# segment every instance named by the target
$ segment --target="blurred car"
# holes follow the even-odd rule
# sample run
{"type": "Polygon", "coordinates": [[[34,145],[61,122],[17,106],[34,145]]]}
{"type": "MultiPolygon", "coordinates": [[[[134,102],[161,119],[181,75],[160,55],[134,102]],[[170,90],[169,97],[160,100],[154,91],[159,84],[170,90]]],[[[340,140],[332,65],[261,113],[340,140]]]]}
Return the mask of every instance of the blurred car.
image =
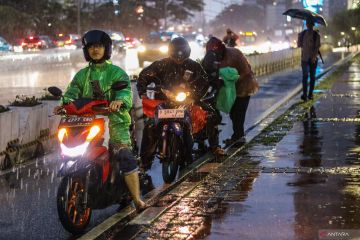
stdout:
{"type": "Polygon", "coordinates": [[[112,47],[114,52],[119,53],[124,53],[126,49],[126,44],[125,37],[122,32],[113,31],[107,30],[109,31],[106,31],[109,35],[112,40],[112,47]]]}
{"type": "Polygon", "coordinates": [[[9,44],[4,38],[0,37],[0,52],[8,52],[13,50],[12,45],[9,44]]]}
{"type": "Polygon", "coordinates": [[[28,50],[43,49],[48,48],[50,47],[48,42],[39,36],[29,36],[24,39],[21,45],[22,45],[23,50],[28,50]]]}
{"type": "Polygon", "coordinates": [[[188,42],[191,48],[191,51],[190,58],[194,60],[201,59],[203,58],[205,54],[205,50],[206,40],[203,34],[199,33],[191,33],[189,34],[184,34],[183,36],[188,42]]]}
{"type": "Polygon", "coordinates": [[[140,46],[141,44],[140,40],[136,39],[138,38],[130,37],[126,37],[125,40],[127,49],[128,48],[136,48],[140,46]]]}
{"type": "Polygon", "coordinates": [[[17,39],[12,40],[13,51],[16,52],[21,52],[23,51],[22,44],[24,40],[20,38],[15,38],[17,39]]]}
{"type": "Polygon", "coordinates": [[[54,42],[49,36],[45,35],[39,35],[39,38],[42,42],[42,46],[43,44],[44,48],[52,48],[56,47],[56,46],[54,42]]]}
{"type": "Polygon", "coordinates": [[[63,47],[68,49],[72,49],[81,48],[82,45],[81,40],[81,36],[77,34],[65,34],[59,33],[61,34],[58,34],[56,39],[55,42],[56,46],[59,47],[63,47]]]}
{"type": "Polygon", "coordinates": [[[193,33],[189,34],[186,34],[182,36],[189,42],[189,44],[194,46],[197,45],[200,47],[205,47],[206,41],[206,40],[203,34],[197,33],[193,33]]]}
{"type": "Polygon", "coordinates": [[[177,36],[179,36],[180,35],[174,32],[151,32],[144,40],[144,41],[137,49],[137,54],[139,62],[139,67],[144,67],[144,62],[147,61],[153,62],[154,61],[159,60],[168,56],[168,45],[171,39],[177,36]]]}

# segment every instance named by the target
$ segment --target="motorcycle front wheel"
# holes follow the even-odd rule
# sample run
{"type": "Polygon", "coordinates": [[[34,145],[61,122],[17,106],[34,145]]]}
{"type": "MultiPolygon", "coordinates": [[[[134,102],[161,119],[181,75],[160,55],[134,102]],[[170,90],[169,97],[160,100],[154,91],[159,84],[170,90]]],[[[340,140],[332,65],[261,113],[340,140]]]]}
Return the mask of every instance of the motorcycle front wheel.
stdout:
{"type": "Polygon", "coordinates": [[[91,208],[85,207],[83,205],[84,196],[85,188],[85,178],[78,178],[64,177],[61,182],[57,194],[57,205],[58,215],[61,223],[66,230],[75,235],[81,233],[85,230],[89,223],[91,216],[91,208]]]}
{"type": "Polygon", "coordinates": [[[170,183],[174,181],[176,177],[178,170],[181,156],[181,152],[180,148],[181,146],[179,137],[174,134],[170,134],[168,137],[167,141],[166,154],[165,158],[162,162],[162,173],[163,179],[165,183],[170,183]]]}

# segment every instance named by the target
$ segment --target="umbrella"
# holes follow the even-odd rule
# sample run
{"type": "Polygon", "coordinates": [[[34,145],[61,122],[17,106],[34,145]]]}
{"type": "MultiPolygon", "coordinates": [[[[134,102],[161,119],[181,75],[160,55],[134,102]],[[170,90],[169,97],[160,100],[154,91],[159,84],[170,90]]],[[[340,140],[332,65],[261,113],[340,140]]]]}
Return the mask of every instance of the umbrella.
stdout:
{"type": "Polygon", "coordinates": [[[322,25],[327,26],[327,24],[323,16],[307,9],[289,9],[282,14],[285,15],[286,15],[291,17],[305,20],[309,18],[312,18],[314,22],[319,24],[322,25]]]}

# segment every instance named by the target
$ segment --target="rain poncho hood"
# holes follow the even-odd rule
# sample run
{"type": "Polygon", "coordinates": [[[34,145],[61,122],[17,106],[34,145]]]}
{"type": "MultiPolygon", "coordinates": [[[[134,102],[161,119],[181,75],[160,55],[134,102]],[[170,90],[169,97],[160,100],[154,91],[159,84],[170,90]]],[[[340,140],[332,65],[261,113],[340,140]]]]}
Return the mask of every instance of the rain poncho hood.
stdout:
{"type": "Polygon", "coordinates": [[[221,87],[218,93],[216,100],[216,108],[221,111],[227,113],[229,113],[235,101],[236,97],[236,89],[235,84],[239,77],[238,71],[234,68],[228,67],[223,67],[225,68],[220,68],[219,72],[219,76],[224,80],[224,86],[221,87]]]}
{"type": "Polygon", "coordinates": [[[128,76],[125,71],[109,62],[104,62],[104,63],[95,65],[91,63],[86,67],[82,69],[76,74],[64,93],[62,104],[67,103],[82,97],[87,98],[93,98],[93,89],[91,83],[93,81],[98,80],[100,89],[104,92],[108,90],[115,81],[129,81],[128,88],[115,92],[111,90],[105,93],[105,99],[110,102],[116,100],[121,100],[124,104],[119,111],[111,113],[109,116],[109,121],[110,143],[130,144],[131,143],[130,139],[129,128],[131,122],[131,118],[129,114],[129,111],[132,106],[132,94],[130,81],[128,76]]]}

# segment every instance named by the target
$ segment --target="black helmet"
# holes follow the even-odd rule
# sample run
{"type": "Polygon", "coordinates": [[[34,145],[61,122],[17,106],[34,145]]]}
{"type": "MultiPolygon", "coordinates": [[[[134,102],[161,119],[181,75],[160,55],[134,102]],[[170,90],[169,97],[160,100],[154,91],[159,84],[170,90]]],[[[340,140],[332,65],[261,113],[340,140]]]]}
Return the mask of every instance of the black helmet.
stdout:
{"type": "Polygon", "coordinates": [[[176,37],[170,41],[168,49],[169,53],[169,57],[177,61],[181,62],[188,58],[189,58],[191,51],[189,44],[185,38],[181,37],[176,37]]]}
{"type": "Polygon", "coordinates": [[[85,59],[88,61],[94,62],[90,57],[88,51],[88,49],[91,45],[96,44],[100,44],[104,45],[105,49],[104,55],[102,59],[96,62],[96,63],[100,63],[105,61],[106,60],[110,59],[112,51],[112,41],[109,35],[103,31],[99,30],[91,30],[87,32],[86,32],[82,38],[82,46],[85,59]]]}

